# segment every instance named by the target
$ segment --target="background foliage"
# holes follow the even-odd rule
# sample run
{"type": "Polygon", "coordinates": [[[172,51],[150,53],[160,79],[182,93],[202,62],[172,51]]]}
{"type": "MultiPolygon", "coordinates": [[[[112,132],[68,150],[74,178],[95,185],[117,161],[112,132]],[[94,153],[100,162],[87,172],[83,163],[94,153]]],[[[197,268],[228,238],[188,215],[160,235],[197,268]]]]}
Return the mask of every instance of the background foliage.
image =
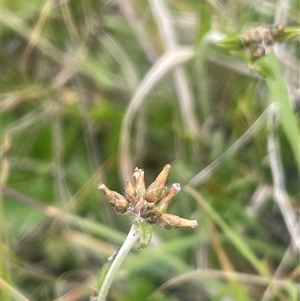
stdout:
{"type": "Polygon", "coordinates": [[[97,188],[97,183],[103,182],[113,190],[122,191],[126,179],[132,180],[133,167],[137,166],[145,170],[146,182],[150,183],[166,163],[172,164],[168,185],[177,181],[184,187],[171,205],[168,212],[199,221],[198,229],[179,229],[171,231],[155,228],[151,244],[144,250],[133,250],[123,264],[108,299],[112,301],[159,300],[163,301],[242,300],[296,300],[299,293],[299,199],[299,112],[299,37],[275,47],[271,54],[262,60],[263,70],[267,70],[266,79],[261,76],[248,64],[246,51],[231,51],[214,46],[213,40],[224,37],[238,37],[244,28],[254,23],[269,24],[284,23],[290,26],[299,26],[299,3],[295,1],[175,1],[139,1],[135,0],[93,1],[44,0],[24,1],[4,1],[1,19],[2,36],[1,51],[2,72],[1,87],[1,182],[2,186],[1,219],[1,300],[87,300],[108,266],[107,259],[121,244],[130,226],[130,217],[116,215],[97,188]]]}

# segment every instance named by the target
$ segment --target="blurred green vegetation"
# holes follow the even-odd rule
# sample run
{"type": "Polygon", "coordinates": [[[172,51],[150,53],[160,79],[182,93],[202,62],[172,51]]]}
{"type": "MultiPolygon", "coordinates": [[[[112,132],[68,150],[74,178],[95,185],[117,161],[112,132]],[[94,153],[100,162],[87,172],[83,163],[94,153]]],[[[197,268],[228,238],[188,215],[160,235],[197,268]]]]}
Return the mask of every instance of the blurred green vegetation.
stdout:
{"type": "Polygon", "coordinates": [[[299,171],[299,113],[296,109],[299,102],[299,36],[273,48],[269,55],[255,63],[249,61],[247,52],[220,48],[213,42],[216,37],[236,38],[248,25],[284,23],[291,28],[299,29],[299,3],[291,0],[283,10],[279,1],[153,1],[122,0],[114,1],[62,1],[3,1],[1,21],[1,240],[1,301],[24,300],[88,300],[101,274],[107,267],[107,259],[122,243],[131,224],[129,216],[117,216],[97,188],[97,183],[103,182],[112,189],[122,193],[125,180],[133,181],[131,175],[135,166],[145,169],[146,182],[150,183],[166,163],[172,164],[168,184],[179,182],[184,189],[175,197],[168,211],[186,218],[198,219],[198,228],[167,231],[156,227],[149,247],[144,250],[134,249],[125,260],[109,294],[108,301],[126,301],[287,300],[296,300],[299,293],[299,259],[287,218],[273,193],[278,187],[270,161],[270,117],[276,104],[274,134],[278,142],[279,163],[283,171],[286,197],[293,215],[298,216],[300,208],[299,171]]]}

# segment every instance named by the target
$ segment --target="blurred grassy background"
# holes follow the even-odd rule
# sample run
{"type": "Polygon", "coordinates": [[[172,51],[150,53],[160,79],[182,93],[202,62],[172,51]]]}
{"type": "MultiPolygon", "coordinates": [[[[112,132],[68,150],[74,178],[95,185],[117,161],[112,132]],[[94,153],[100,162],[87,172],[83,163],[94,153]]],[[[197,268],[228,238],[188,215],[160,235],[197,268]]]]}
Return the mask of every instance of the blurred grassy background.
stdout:
{"type": "Polygon", "coordinates": [[[273,71],[274,78],[262,79],[237,53],[221,51],[209,43],[214,36],[238,34],[249,23],[273,24],[282,22],[290,26],[299,26],[299,1],[224,1],[218,0],[196,1],[142,1],[132,0],[98,1],[38,0],[30,1],[5,1],[2,10],[1,76],[1,197],[1,300],[55,300],[63,301],[88,300],[93,288],[97,288],[96,280],[110,255],[120,246],[130,227],[130,217],[116,215],[97,188],[97,183],[103,182],[112,189],[122,192],[125,179],[132,180],[133,167],[137,166],[145,170],[146,183],[150,183],[167,162],[172,165],[168,183],[179,182],[183,188],[170,206],[169,212],[199,221],[199,228],[168,231],[155,227],[152,242],[146,250],[133,250],[123,264],[107,300],[115,301],[288,300],[296,300],[299,293],[299,243],[298,220],[300,195],[297,150],[299,143],[299,114],[293,112],[289,104],[289,94],[296,103],[299,96],[299,37],[275,48],[276,52],[264,61],[273,71]],[[277,103],[281,115],[280,119],[270,103],[277,103]]]}

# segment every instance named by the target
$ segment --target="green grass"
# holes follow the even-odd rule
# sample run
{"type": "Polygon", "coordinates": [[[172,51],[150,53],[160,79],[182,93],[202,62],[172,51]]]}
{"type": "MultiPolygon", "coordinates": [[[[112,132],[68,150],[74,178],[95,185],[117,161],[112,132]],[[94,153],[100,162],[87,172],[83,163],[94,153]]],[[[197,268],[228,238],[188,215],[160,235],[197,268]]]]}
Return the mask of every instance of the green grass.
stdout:
{"type": "Polygon", "coordinates": [[[290,98],[299,85],[299,6],[291,0],[286,15],[281,15],[281,8],[274,2],[262,2],[258,7],[254,2],[232,1],[136,1],[38,1],[16,2],[4,1],[1,18],[1,210],[0,299],[4,301],[27,300],[89,300],[89,296],[103,278],[109,265],[108,258],[122,244],[131,225],[130,216],[117,216],[96,186],[101,182],[113,190],[122,192],[126,180],[133,181],[132,174],[135,166],[145,169],[146,185],[150,184],[165,164],[172,164],[167,186],[177,182],[184,188],[169,206],[168,212],[189,219],[197,219],[199,226],[195,229],[165,230],[154,226],[151,244],[145,249],[139,251],[137,243],[126,258],[114,281],[107,301],[153,301],[260,300],[269,300],[268,293],[273,292],[275,301],[296,300],[299,293],[297,244],[292,232],[296,227],[300,199],[299,180],[300,163],[299,150],[300,130],[299,115],[290,104],[290,98]],[[271,24],[286,16],[289,37],[279,48],[255,63],[250,62],[246,50],[230,50],[245,27],[252,23],[271,24]],[[278,115],[270,132],[270,117],[276,106],[278,115]],[[273,154],[268,153],[273,135],[278,143],[273,154]],[[216,37],[227,39],[222,49],[216,42],[216,37]]]}

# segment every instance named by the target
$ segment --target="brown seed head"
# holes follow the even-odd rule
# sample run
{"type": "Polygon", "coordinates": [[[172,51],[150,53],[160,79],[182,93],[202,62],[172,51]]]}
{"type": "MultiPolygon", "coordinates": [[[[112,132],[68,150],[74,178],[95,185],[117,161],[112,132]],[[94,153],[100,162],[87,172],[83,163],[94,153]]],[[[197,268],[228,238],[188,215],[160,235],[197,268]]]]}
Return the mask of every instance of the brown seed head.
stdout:
{"type": "Polygon", "coordinates": [[[137,202],[138,201],[137,197],[137,193],[135,188],[128,180],[126,183],[125,192],[125,196],[126,200],[130,203],[134,203],[133,204],[137,202]]]}
{"type": "Polygon", "coordinates": [[[167,209],[169,205],[172,200],[172,199],[181,189],[180,184],[178,183],[173,183],[170,189],[167,193],[158,203],[157,209],[162,212],[165,212],[167,209]]]}
{"type": "Polygon", "coordinates": [[[146,191],[146,195],[145,197],[148,202],[152,202],[156,203],[162,196],[164,191],[165,184],[168,176],[169,171],[171,166],[168,164],[166,165],[165,165],[163,169],[152,184],[150,184],[146,191]]]}
{"type": "Polygon", "coordinates": [[[266,51],[265,47],[261,46],[258,46],[250,50],[250,53],[251,59],[258,59],[264,56],[265,56],[266,52],[266,51]]]}
{"type": "Polygon", "coordinates": [[[145,195],[146,190],[144,178],[144,172],[143,170],[136,167],[133,174],[134,177],[136,182],[136,187],[137,195],[140,196],[144,197],[145,195]]]}
{"type": "Polygon", "coordinates": [[[180,227],[189,227],[194,228],[198,226],[198,224],[196,220],[188,220],[172,214],[163,213],[159,220],[157,221],[157,225],[165,229],[172,229],[180,227]]]}
{"type": "Polygon", "coordinates": [[[101,183],[101,184],[98,185],[98,189],[102,190],[111,205],[115,210],[118,214],[123,214],[126,210],[127,209],[129,204],[124,197],[120,194],[116,192],[111,190],[101,183]]]}
{"type": "Polygon", "coordinates": [[[272,31],[272,34],[275,40],[278,41],[280,40],[284,32],[286,26],[284,25],[286,24],[278,24],[273,27],[271,31],[272,31]]]}

